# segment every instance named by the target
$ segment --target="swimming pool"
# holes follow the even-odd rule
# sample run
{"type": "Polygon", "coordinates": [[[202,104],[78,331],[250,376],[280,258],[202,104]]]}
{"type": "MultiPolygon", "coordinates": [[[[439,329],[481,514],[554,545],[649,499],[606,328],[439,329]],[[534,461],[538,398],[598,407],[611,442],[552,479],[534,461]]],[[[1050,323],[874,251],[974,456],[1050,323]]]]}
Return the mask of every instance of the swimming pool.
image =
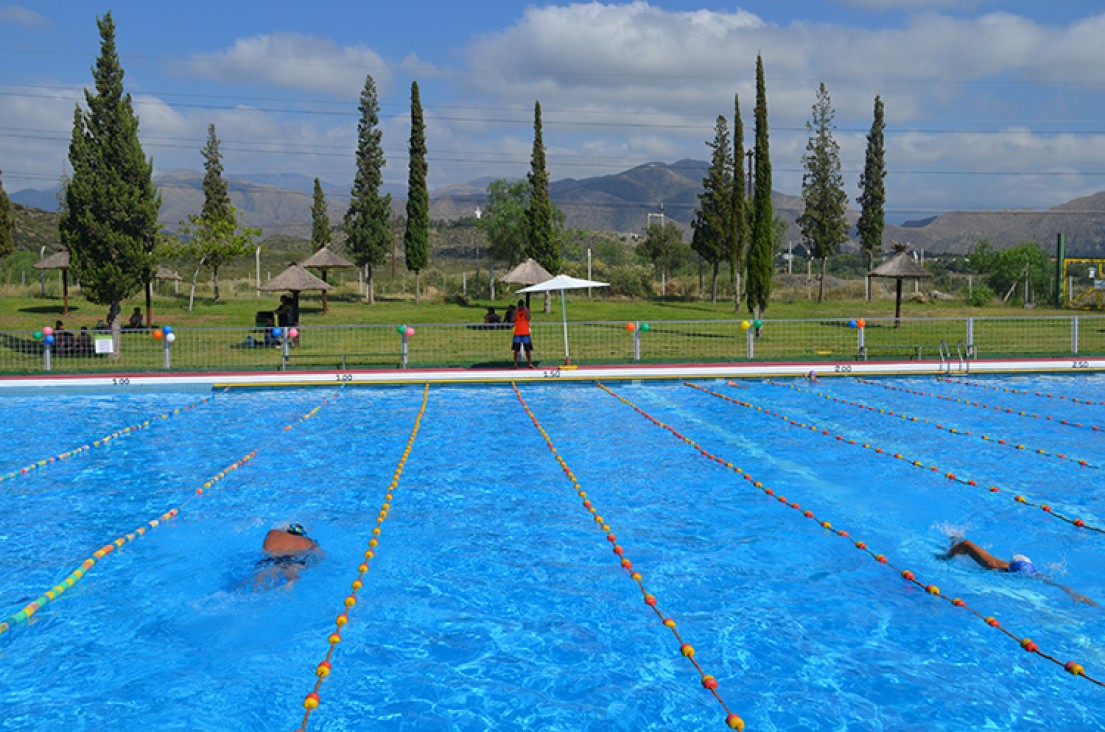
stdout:
{"type": "MultiPolygon", "coordinates": [[[[611,384],[611,391],[700,447],[701,451],[594,385],[520,385],[520,395],[549,439],[537,430],[511,386],[432,387],[370,563],[307,728],[321,730],[724,730],[726,714],[641,593],[645,586],[748,730],[1060,729],[1105,727],[1105,690],[1033,653],[966,610],[924,591],[931,584],[1065,663],[1076,660],[1092,678],[1105,677],[1105,610],[1075,604],[1059,589],[1023,577],[983,571],[966,559],[936,560],[957,530],[1004,558],[1021,551],[1061,582],[1105,602],[1105,469],[1105,405],[1103,376],[938,381],[927,379],[696,383],[733,401],[679,383],[611,384]],[[625,553],[619,557],[556,458],[563,460],[625,553]],[[624,556],[642,576],[641,587],[620,564],[624,556]],[[1081,519],[1079,529],[1054,514],[1081,519]],[[907,568],[922,586],[900,577],[907,568]]],[[[0,729],[296,729],[389,488],[423,403],[421,386],[372,389],[5,396],[0,487],[0,617],[8,617],[66,577],[97,549],[179,506],[180,514],[103,557],[64,594],[0,637],[0,729]],[[253,587],[264,531],[285,520],[303,522],[327,553],[290,588],[253,587]],[[20,468],[87,444],[90,449],[21,474],[20,468]],[[139,427],[97,445],[92,442],[128,426],[139,427]]]]}

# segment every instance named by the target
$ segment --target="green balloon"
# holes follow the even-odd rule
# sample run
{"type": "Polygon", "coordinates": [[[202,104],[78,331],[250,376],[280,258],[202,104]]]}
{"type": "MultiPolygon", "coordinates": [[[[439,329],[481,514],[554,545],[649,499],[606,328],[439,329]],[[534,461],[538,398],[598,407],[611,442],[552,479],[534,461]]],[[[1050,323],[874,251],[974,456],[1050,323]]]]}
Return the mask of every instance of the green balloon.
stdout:
{"type": "Polygon", "coordinates": [[[44,336],[43,332],[41,330],[37,330],[33,332],[33,339],[36,341],[41,341],[44,336]]]}
{"type": "Polygon", "coordinates": [[[756,329],[760,329],[761,328],[763,324],[761,320],[760,319],[756,319],[753,324],[756,329]]]}
{"type": "Polygon", "coordinates": [[[650,327],[649,323],[642,323],[640,327],[641,332],[646,332],[650,331],[650,327]]]}
{"type": "Polygon", "coordinates": [[[401,335],[405,333],[406,329],[406,325],[405,324],[397,327],[396,331],[401,335]]]}

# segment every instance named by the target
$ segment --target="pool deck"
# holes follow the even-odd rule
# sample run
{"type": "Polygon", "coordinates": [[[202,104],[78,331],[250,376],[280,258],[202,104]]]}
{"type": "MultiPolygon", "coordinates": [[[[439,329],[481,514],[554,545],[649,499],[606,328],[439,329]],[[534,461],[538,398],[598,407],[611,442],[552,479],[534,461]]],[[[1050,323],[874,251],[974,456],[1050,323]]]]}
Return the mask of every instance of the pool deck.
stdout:
{"type": "Polygon", "coordinates": [[[752,378],[803,376],[813,370],[821,377],[847,376],[932,375],[967,375],[1029,373],[1069,373],[1105,371],[1105,357],[1075,356],[1063,358],[1011,359],[980,359],[967,362],[911,361],[787,362],[743,362],[716,364],[543,365],[536,369],[488,368],[293,370],[273,372],[117,373],[0,376],[0,393],[46,389],[95,390],[205,390],[229,388],[267,388],[346,385],[457,384],[476,384],[555,381],[568,382],[752,378]]]}

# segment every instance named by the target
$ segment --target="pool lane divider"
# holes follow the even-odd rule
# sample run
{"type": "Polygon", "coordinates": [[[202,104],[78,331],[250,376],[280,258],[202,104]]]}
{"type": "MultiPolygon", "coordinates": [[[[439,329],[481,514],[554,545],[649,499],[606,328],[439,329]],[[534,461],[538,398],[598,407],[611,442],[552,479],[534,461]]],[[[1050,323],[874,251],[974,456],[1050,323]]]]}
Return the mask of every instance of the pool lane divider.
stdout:
{"type": "MultiPolygon", "coordinates": [[[[774,386],[787,388],[802,393],[812,394],[834,402],[916,423],[922,423],[931,425],[938,429],[955,435],[974,436],[971,431],[950,427],[938,422],[900,412],[872,406],[862,402],[848,400],[818,391],[813,391],[791,383],[786,383],[767,379],[766,383],[774,386]]],[[[1039,448],[1030,450],[1021,444],[983,434],[977,436],[988,444],[1003,446],[1030,454],[1060,459],[1076,463],[1080,466],[1095,469],[1100,468],[1083,459],[1072,458],[1064,453],[1053,453],[1039,448]]],[[[731,380],[726,385],[737,386],[731,380]]]]}
{"type": "Polygon", "coordinates": [[[854,547],[872,558],[878,563],[894,571],[903,579],[932,596],[964,610],[1019,644],[1022,649],[1047,660],[1063,669],[1071,675],[1083,678],[1099,687],[1105,688],[1105,682],[1086,673],[1083,665],[1075,661],[1065,662],[1041,650],[1038,644],[1007,629],[992,615],[986,615],[976,610],[959,597],[949,597],[935,585],[922,583],[913,571],[901,568],[889,560],[884,554],[874,552],[864,541],[855,541],[848,531],[835,528],[832,523],[819,517],[811,510],[791,501],[724,458],[709,451],[700,444],[652,416],[633,403],[597,381],[596,386],[635,411],[656,426],[665,430],[697,451],[706,458],[742,476],[747,484],[773,499],[782,506],[788,507],[803,517],[816,523],[831,534],[848,540],[854,547]]]}
{"type": "Polygon", "coordinates": [[[385,499],[377,516],[368,547],[363,554],[363,561],[357,568],[357,575],[351,586],[351,592],[343,601],[345,608],[335,619],[336,630],[328,636],[329,646],[325,657],[315,669],[316,680],[312,691],[305,696],[303,703],[305,712],[297,732],[304,732],[313,711],[318,708],[321,700],[319,691],[324,680],[328,678],[332,669],[332,659],[337,646],[342,640],[342,631],[349,621],[349,613],[356,604],[358,591],[363,587],[363,579],[370,567],[369,563],[375,556],[381,532],[381,527],[389,513],[394,491],[398,488],[404,467],[416,440],[427,405],[429,384],[424,382],[422,401],[406,445],[385,494],[385,499]]]}
{"type": "MultiPolygon", "coordinates": [[[[951,471],[944,471],[936,465],[927,466],[919,460],[911,460],[899,452],[891,453],[870,443],[861,443],[857,441],[804,422],[800,422],[778,412],[716,392],[691,382],[684,382],[685,386],[704,392],[712,396],[784,421],[793,426],[833,439],[838,443],[861,447],[880,455],[886,455],[905,462],[910,466],[940,474],[950,481],[973,487],[980,486],[976,480],[964,478],[951,471]]],[[[1086,523],[1083,519],[1070,517],[1056,511],[1048,504],[1036,503],[1019,494],[1013,496],[1013,500],[1019,505],[1032,508],[1038,508],[1048,515],[1065,522],[1077,528],[1105,534],[1105,528],[1086,523]]],[[[988,493],[1010,495],[996,485],[991,485],[988,489],[988,493]]]]}
{"type": "MultiPolygon", "coordinates": [[[[0,636],[12,628],[28,621],[44,606],[56,600],[91,570],[95,564],[119,548],[140,538],[149,531],[173,519],[193,500],[203,495],[229,474],[244,466],[262,450],[273,442],[278,436],[270,439],[262,448],[255,449],[210,478],[179,506],[164,513],[131,532],[117,538],[94,552],[63,580],[20,610],[0,622],[0,636]]],[[[331,396],[295,422],[284,427],[281,433],[289,431],[295,426],[315,416],[322,407],[330,401],[331,396]]]]}
{"type": "Polygon", "coordinates": [[[1003,413],[1053,422],[1067,427],[1089,429],[1095,432],[1103,432],[1102,426],[1085,424],[1061,418],[1057,420],[1054,416],[1019,410],[1008,407],[998,406],[932,392],[927,392],[893,385],[858,377],[856,381],[862,384],[910,394],[919,396],[923,396],[985,409],[991,409],[1003,413]]]}
{"type": "Polygon", "coordinates": [[[643,601],[672,633],[680,646],[680,652],[694,667],[699,674],[702,686],[710,692],[726,713],[725,722],[729,728],[739,730],[745,729],[745,721],[730,709],[717,689],[719,685],[714,676],[707,674],[696,658],[696,652],[693,646],[686,642],[678,630],[676,621],[670,616],[666,616],[659,608],[656,596],[645,587],[643,576],[634,566],[608,523],[588,497],[570,467],[557,450],[549,435],[543,428],[523,397],[516,384],[512,381],[511,385],[523,409],[545,441],[547,446],[582,501],[582,505],[592,516],[594,525],[604,532],[606,540],[611,544],[613,553],[619,557],[620,565],[637,585],[642,595],[643,601]]]}
{"type": "Polygon", "coordinates": [[[1098,401],[1072,396],[1036,391],[1031,391],[1007,387],[1000,387],[980,382],[937,376],[936,381],[941,382],[1015,394],[1032,395],[1043,398],[1056,399],[1084,405],[1105,406],[1105,401],[1098,401]]]}
{"type": "Polygon", "coordinates": [[[0,483],[14,479],[34,472],[51,464],[65,460],[85,453],[95,448],[106,446],[115,440],[148,428],[159,420],[167,420],[172,416],[195,409],[202,405],[214,400],[221,395],[217,394],[210,397],[206,397],[197,402],[181,407],[173,409],[171,413],[167,412],[139,423],[115,431],[93,442],[63,452],[58,455],[39,460],[21,468],[5,473],[0,473],[0,483]]]}

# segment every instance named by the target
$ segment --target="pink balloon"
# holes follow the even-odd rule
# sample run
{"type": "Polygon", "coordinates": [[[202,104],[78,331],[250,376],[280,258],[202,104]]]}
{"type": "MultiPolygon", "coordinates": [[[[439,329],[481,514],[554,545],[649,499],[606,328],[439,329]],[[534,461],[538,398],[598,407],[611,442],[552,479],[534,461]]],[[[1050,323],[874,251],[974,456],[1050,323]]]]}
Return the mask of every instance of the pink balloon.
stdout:
{"type": "Polygon", "coordinates": [[[413,327],[408,326],[405,331],[406,336],[410,337],[414,335],[415,331],[413,327]]]}
{"type": "Polygon", "coordinates": [[[289,329],[288,333],[289,337],[293,339],[297,337],[299,333],[298,329],[293,327],[289,329]]]}
{"type": "Polygon", "coordinates": [[[43,336],[47,336],[53,334],[53,328],[49,326],[47,326],[42,329],[43,336]]]}

